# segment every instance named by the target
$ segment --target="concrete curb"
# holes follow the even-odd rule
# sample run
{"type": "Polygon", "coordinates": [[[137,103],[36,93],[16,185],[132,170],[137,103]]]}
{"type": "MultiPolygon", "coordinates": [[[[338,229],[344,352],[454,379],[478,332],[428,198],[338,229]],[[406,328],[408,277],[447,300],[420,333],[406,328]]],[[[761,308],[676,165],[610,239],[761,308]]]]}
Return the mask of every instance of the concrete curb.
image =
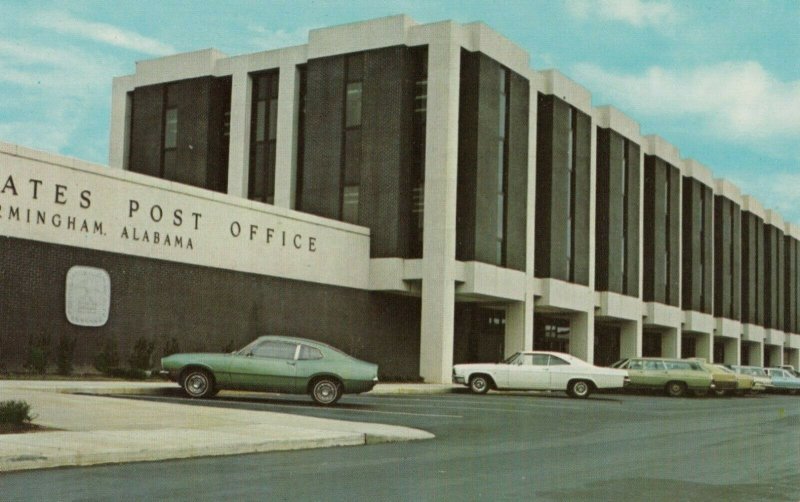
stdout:
{"type": "Polygon", "coordinates": [[[350,446],[430,439],[435,436],[425,431],[405,427],[317,418],[291,414],[212,407],[194,407],[178,404],[140,400],[124,400],[107,397],[112,394],[159,395],[174,393],[178,386],[170,383],[0,381],[0,400],[25,399],[32,405],[34,413],[42,414],[35,423],[61,430],[33,433],[0,435],[0,472],[59,467],[160,460],[344,446],[350,446]]]}

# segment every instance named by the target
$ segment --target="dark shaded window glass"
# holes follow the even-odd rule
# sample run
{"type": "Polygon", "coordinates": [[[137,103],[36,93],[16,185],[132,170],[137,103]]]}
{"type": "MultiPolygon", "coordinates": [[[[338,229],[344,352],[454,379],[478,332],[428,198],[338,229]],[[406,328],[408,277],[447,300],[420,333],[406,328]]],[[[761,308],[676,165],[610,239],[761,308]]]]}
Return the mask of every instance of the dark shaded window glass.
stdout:
{"type": "Polygon", "coordinates": [[[277,72],[273,71],[267,73],[253,75],[253,100],[252,105],[250,158],[248,199],[270,203],[274,203],[274,195],[278,94],[278,84],[279,76],[277,72]]]}
{"type": "Polygon", "coordinates": [[[164,144],[164,149],[177,148],[178,121],[178,112],[177,108],[169,108],[165,111],[164,144]]]}
{"type": "Polygon", "coordinates": [[[352,82],[347,84],[346,95],[346,116],[345,127],[357,127],[361,126],[362,114],[362,94],[363,84],[360,82],[352,82]]]}

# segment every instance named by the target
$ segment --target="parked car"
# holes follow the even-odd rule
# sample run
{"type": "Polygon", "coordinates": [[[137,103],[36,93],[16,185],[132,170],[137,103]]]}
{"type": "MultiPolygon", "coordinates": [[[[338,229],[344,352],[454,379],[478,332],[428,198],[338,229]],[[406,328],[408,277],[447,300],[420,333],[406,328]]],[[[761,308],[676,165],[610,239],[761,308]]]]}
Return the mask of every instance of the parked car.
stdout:
{"type": "Polygon", "coordinates": [[[754,392],[755,380],[752,375],[738,373],[731,369],[719,364],[712,364],[712,366],[719,372],[714,374],[715,383],[717,387],[714,392],[720,395],[724,395],[733,391],[725,389],[721,391],[720,387],[723,380],[723,375],[729,375],[734,377],[736,385],[735,389],[735,393],[740,396],[754,392]]]}
{"type": "MultiPolygon", "coordinates": [[[[709,363],[705,359],[699,358],[690,358],[689,360],[698,363],[701,368],[711,374],[715,385],[713,391],[715,395],[720,396],[728,395],[736,391],[739,387],[739,379],[735,373],[728,369],[721,366],[709,363]]],[[[748,389],[752,387],[752,379],[749,379],[748,389]]],[[[740,377],[744,379],[746,377],[740,377]]],[[[704,391],[700,391],[702,394],[704,391]]]]}
{"type": "Polygon", "coordinates": [[[800,378],[786,370],[781,368],[765,368],[765,370],[771,379],[774,391],[786,392],[790,394],[796,394],[800,389],[800,378]]]}
{"type": "Polygon", "coordinates": [[[296,337],[262,336],[240,350],[228,354],[218,353],[191,353],[171,355],[161,359],[162,374],[179,383],[190,398],[212,397],[221,389],[262,391],[267,392],[309,394],[316,403],[323,405],[336,403],[344,393],[360,393],[370,391],[378,381],[378,366],[352,357],[333,347],[323,343],[296,337]]]}
{"type": "Polygon", "coordinates": [[[712,374],[703,369],[697,361],[661,358],[643,358],[622,359],[613,364],[611,368],[627,369],[630,382],[629,388],[664,390],[669,396],[678,397],[685,395],[689,390],[699,393],[705,393],[716,388],[712,374]]]}
{"type": "Polygon", "coordinates": [[[573,398],[585,398],[598,389],[622,388],[626,384],[627,372],[623,370],[597,367],[571,355],[557,352],[526,351],[517,353],[500,363],[464,364],[455,365],[453,369],[453,383],[467,385],[473,393],[484,394],[490,389],[505,390],[547,390],[564,391],[573,398]]]}
{"type": "Polygon", "coordinates": [[[748,375],[752,377],[754,381],[753,390],[755,392],[761,392],[773,388],[772,380],[767,373],[764,368],[752,366],[728,365],[729,368],[739,374],[748,375]]]}
{"type": "Polygon", "coordinates": [[[794,366],[790,365],[783,365],[779,367],[785,370],[792,374],[792,375],[800,377],[800,372],[796,370],[794,366]]]}

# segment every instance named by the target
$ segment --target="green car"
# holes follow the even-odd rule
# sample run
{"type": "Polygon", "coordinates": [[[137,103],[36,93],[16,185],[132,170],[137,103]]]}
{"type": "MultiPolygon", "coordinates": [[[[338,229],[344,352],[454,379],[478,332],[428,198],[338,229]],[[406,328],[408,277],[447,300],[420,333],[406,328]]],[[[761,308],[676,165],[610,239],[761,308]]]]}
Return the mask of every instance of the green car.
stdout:
{"type": "Polygon", "coordinates": [[[697,361],[659,358],[633,358],[631,359],[624,359],[613,364],[612,367],[627,370],[630,381],[629,388],[664,390],[669,396],[678,397],[685,395],[690,390],[702,394],[715,389],[715,383],[712,374],[704,370],[697,361]]]}
{"type": "Polygon", "coordinates": [[[273,336],[262,336],[240,350],[229,354],[215,353],[198,353],[176,354],[161,358],[162,374],[179,383],[190,398],[212,397],[221,389],[301,394],[309,394],[315,402],[324,406],[337,402],[344,393],[359,393],[371,391],[378,380],[378,366],[352,357],[337,349],[326,344],[301,338],[273,336]]]}

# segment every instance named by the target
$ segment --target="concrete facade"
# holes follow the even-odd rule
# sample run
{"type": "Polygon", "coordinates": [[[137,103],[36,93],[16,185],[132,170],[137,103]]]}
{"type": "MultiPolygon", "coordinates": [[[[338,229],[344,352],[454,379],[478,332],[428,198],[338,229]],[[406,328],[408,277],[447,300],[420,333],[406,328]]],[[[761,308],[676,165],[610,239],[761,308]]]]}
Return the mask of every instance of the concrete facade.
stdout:
{"type": "MultiPolygon", "coordinates": [[[[254,269],[251,273],[345,287],[411,302],[418,310],[415,343],[394,348],[401,352],[413,350],[418,363],[407,369],[429,382],[449,382],[453,363],[496,358],[529,348],[563,350],[600,365],[638,355],[700,357],[724,363],[777,364],[800,362],[800,232],[730,183],[713,177],[712,170],[692,159],[682,159],[679,149],[658,136],[642,136],[637,122],[610,106],[592,107],[591,92],[555,70],[532,70],[526,52],[481,23],[444,22],[420,25],[404,15],[310,31],[307,45],[231,57],[211,49],[136,63],[136,73],[114,79],[109,164],[122,179],[140,180],[128,170],[164,179],[172,191],[182,191],[322,225],[356,236],[356,252],[340,260],[353,270],[316,278],[317,269],[340,269],[326,264],[296,264],[290,259],[273,268],[254,269]],[[246,201],[264,179],[271,198],[246,201]],[[182,109],[199,96],[207,103],[192,116],[182,109]],[[272,78],[267,96],[259,78],[267,72],[272,78]]],[[[238,267],[237,249],[225,249],[210,267],[238,267]]]]}

